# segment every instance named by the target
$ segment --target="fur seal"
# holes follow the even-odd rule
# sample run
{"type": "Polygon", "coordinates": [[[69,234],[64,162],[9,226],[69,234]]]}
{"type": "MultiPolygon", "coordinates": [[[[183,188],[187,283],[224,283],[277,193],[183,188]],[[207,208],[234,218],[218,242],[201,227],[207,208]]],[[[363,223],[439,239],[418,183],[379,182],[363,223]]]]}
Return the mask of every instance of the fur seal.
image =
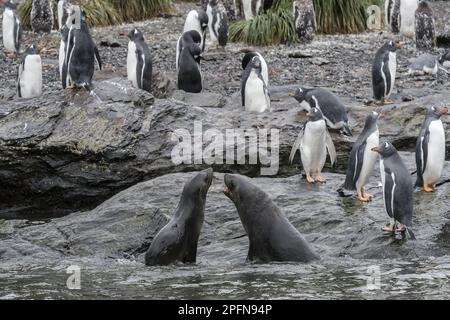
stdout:
{"type": "Polygon", "coordinates": [[[214,171],[210,168],[202,171],[195,175],[190,181],[185,184],[180,200],[173,218],[157,233],[145,255],[145,264],[150,266],[155,265],[167,265],[175,262],[192,263],[196,263],[197,246],[198,240],[204,219],[204,211],[207,192],[211,184],[214,171]]]}
{"type": "Polygon", "coordinates": [[[224,174],[224,180],[225,186],[224,194],[234,202],[244,228],[247,233],[249,240],[249,248],[247,261],[252,261],[266,263],[275,261],[309,262],[320,258],[312,249],[308,243],[300,233],[289,221],[286,217],[272,201],[267,194],[251,183],[244,176],[229,174],[224,174]]]}

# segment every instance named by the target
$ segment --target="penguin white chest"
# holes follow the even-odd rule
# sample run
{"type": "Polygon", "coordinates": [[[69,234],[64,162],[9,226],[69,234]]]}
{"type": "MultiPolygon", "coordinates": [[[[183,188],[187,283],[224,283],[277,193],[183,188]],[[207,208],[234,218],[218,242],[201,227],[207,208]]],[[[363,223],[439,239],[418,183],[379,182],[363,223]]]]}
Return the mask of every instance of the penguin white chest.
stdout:
{"type": "Polygon", "coordinates": [[[62,81],[62,74],[65,57],[66,44],[65,42],[61,40],[60,44],[59,55],[59,66],[60,78],[62,81]]]}
{"type": "Polygon", "coordinates": [[[255,112],[263,112],[269,107],[267,102],[268,98],[264,89],[264,83],[263,81],[254,70],[252,70],[246,82],[245,89],[245,107],[246,111],[255,112]]]}
{"type": "Polygon", "coordinates": [[[21,96],[24,98],[30,98],[40,96],[42,93],[42,70],[41,57],[38,55],[28,55],[25,60],[24,67],[19,77],[20,85],[21,96]]]}
{"type": "Polygon", "coordinates": [[[326,124],[324,120],[319,120],[317,121],[309,122],[306,124],[304,133],[300,148],[301,154],[301,160],[305,171],[312,174],[321,171],[325,163],[326,159],[326,124]]]}
{"type": "Polygon", "coordinates": [[[132,82],[134,87],[138,87],[137,74],[137,62],[136,47],[135,42],[131,41],[128,43],[127,64],[127,73],[128,79],[132,82]]]}
{"type": "Polygon", "coordinates": [[[426,166],[423,175],[424,181],[430,183],[434,183],[438,181],[441,176],[444,164],[445,158],[445,134],[443,126],[441,119],[430,122],[429,129],[430,134],[428,144],[428,153],[426,166]]]}
{"type": "Polygon", "coordinates": [[[15,20],[14,16],[13,11],[8,8],[7,7],[3,13],[2,29],[3,31],[3,42],[5,49],[12,51],[15,51],[15,41],[14,28],[15,20]]]}
{"type": "MultiPolygon", "coordinates": [[[[369,177],[370,177],[374,169],[375,164],[378,157],[376,152],[373,152],[371,149],[379,145],[379,131],[377,130],[367,138],[366,142],[366,146],[364,152],[364,156],[362,160],[363,162],[360,171],[359,177],[356,182],[356,186],[358,190],[365,185],[369,181],[369,177]]],[[[356,159],[356,164],[361,159],[356,159]]],[[[356,167],[355,170],[356,173],[356,167]]]]}
{"type": "Polygon", "coordinates": [[[388,92],[386,93],[386,97],[389,97],[391,94],[392,93],[395,82],[396,74],[397,63],[396,58],[396,53],[394,52],[389,52],[389,57],[388,64],[390,75],[390,88],[388,92]]]}

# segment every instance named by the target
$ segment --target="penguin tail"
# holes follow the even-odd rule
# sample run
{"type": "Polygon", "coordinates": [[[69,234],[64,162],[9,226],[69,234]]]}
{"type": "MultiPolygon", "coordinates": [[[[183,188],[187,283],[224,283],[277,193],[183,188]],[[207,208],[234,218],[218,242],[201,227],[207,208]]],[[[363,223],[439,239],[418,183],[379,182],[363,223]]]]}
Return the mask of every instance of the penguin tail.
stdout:
{"type": "Polygon", "coordinates": [[[412,228],[407,227],[406,230],[407,233],[411,239],[412,240],[416,240],[416,238],[412,230],[410,229],[412,228]]]}

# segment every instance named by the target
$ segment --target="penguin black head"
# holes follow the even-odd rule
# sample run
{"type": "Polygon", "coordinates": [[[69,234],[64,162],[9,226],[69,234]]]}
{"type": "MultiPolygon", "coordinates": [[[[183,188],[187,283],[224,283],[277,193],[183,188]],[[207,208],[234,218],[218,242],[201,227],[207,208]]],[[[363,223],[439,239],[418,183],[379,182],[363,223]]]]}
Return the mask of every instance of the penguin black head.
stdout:
{"type": "Polygon", "coordinates": [[[192,43],[187,47],[190,53],[194,59],[198,64],[200,64],[200,60],[203,59],[202,55],[202,51],[199,45],[195,43],[192,43]]]}
{"type": "Polygon", "coordinates": [[[252,70],[253,69],[261,70],[261,61],[258,56],[254,56],[251,61],[252,70]]]}
{"type": "Polygon", "coordinates": [[[384,51],[396,52],[396,50],[401,48],[402,47],[399,43],[395,43],[397,42],[391,40],[391,41],[386,42],[383,46],[382,49],[384,49],[384,51]]]}
{"type": "Polygon", "coordinates": [[[12,10],[16,10],[17,8],[17,4],[14,2],[16,1],[10,0],[8,2],[7,0],[4,4],[6,9],[7,8],[8,8],[12,10]]]}
{"type": "Polygon", "coordinates": [[[307,118],[309,122],[313,122],[315,121],[322,120],[323,118],[322,112],[317,108],[313,106],[307,114],[307,118]]]}
{"type": "Polygon", "coordinates": [[[144,41],[144,37],[142,33],[137,29],[136,28],[134,29],[128,33],[128,38],[132,41],[144,41]]]}
{"type": "Polygon", "coordinates": [[[38,50],[36,45],[35,44],[31,44],[27,49],[25,52],[25,55],[31,55],[38,54],[38,50]]]}
{"type": "Polygon", "coordinates": [[[197,17],[200,23],[202,30],[206,30],[206,27],[207,29],[209,19],[205,11],[203,10],[197,10],[197,17]]]}
{"type": "Polygon", "coordinates": [[[370,113],[366,118],[365,124],[365,128],[370,128],[372,126],[376,125],[378,119],[380,115],[376,112],[374,111],[370,113]]]}
{"type": "Polygon", "coordinates": [[[252,57],[258,56],[258,53],[254,52],[249,52],[245,54],[242,61],[242,69],[245,70],[250,61],[254,58],[252,57]]]}
{"type": "Polygon", "coordinates": [[[299,103],[303,102],[306,98],[306,97],[308,90],[307,90],[303,88],[299,87],[294,93],[291,93],[288,95],[296,99],[299,103]]]}
{"type": "Polygon", "coordinates": [[[427,115],[427,117],[430,117],[434,119],[438,119],[443,115],[448,114],[448,108],[444,107],[441,107],[433,106],[429,108],[427,115]]]}
{"type": "Polygon", "coordinates": [[[429,5],[427,1],[420,1],[418,5],[417,11],[426,14],[431,15],[433,14],[432,10],[429,5]]]}
{"type": "Polygon", "coordinates": [[[383,142],[377,147],[372,148],[371,150],[375,152],[379,153],[382,158],[387,158],[397,153],[397,151],[395,147],[389,142],[383,142]]]}

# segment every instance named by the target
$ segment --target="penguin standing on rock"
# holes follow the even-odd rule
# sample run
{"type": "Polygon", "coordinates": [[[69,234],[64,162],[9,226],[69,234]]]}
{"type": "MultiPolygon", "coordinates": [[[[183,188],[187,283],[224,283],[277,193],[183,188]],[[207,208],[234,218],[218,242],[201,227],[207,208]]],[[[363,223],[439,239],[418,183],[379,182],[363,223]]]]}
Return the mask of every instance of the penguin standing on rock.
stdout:
{"type": "Polygon", "coordinates": [[[435,25],[434,19],[433,12],[429,5],[427,1],[421,1],[415,13],[415,32],[416,48],[421,49],[428,50],[434,48],[436,44],[435,25]]]}
{"type": "Polygon", "coordinates": [[[400,1],[402,0],[386,0],[385,3],[385,23],[388,27],[394,34],[398,34],[400,31],[400,1]]]}
{"type": "Polygon", "coordinates": [[[417,178],[415,186],[420,187],[426,192],[432,192],[436,190],[436,184],[441,176],[443,170],[445,159],[445,131],[440,117],[448,113],[448,109],[434,106],[430,108],[424,121],[419,135],[417,140],[415,154],[417,170],[417,178]]]}
{"type": "Polygon", "coordinates": [[[391,143],[385,142],[376,147],[371,150],[380,154],[380,175],[382,180],[385,209],[391,219],[391,223],[385,226],[382,230],[389,233],[394,233],[397,238],[402,238],[402,234],[406,231],[414,241],[415,237],[411,229],[413,213],[413,185],[410,174],[394,146],[391,143]]]}
{"type": "Polygon", "coordinates": [[[91,36],[88,25],[87,25],[85,13],[81,11],[80,6],[72,6],[69,16],[67,20],[67,25],[70,26],[67,39],[66,51],[62,73],[63,83],[63,88],[68,87],[82,87],[90,91],[90,88],[95,68],[95,64],[96,60],[101,71],[101,61],[98,50],[91,36]]]}
{"type": "Polygon", "coordinates": [[[7,1],[5,4],[5,9],[3,13],[2,27],[3,35],[3,43],[6,50],[13,52],[17,55],[19,53],[22,35],[22,28],[21,21],[19,15],[17,11],[17,6],[15,2],[11,1],[7,1]]]}
{"type": "Polygon", "coordinates": [[[209,31],[213,46],[219,46],[225,47],[228,41],[228,19],[226,11],[224,6],[220,0],[209,0],[208,3],[206,12],[208,16],[208,21],[209,31]]]}
{"type": "Polygon", "coordinates": [[[186,18],[183,30],[183,33],[193,30],[197,31],[201,36],[202,38],[200,46],[202,52],[205,50],[206,30],[208,26],[208,20],[209,22],[208,16],[204,10],[191,10],[188,14],[186,18]]]}
{"type": "Polygon", "coordinates": [[[203,80],[201,70],[200,63],[202,51],[200,47],[195,43],[191,43],[183,48],[180,57],[180,62],[178,72],[178,80],[177,84],[179,89],[187,92],[198,93],[203,90],[203,80]]]}
{"type": "Polygon", "coordinates": [[[373,112],[367,116],[364,128],[354,144],[351,151],[346,174],[346,179],[344,184],[342,187],[348,190],[357,190],[358,199],[364,202],[367,202],[371,200],[373,196],[365,192],[364,187],[367,184],[372,173],[377,159],[376,153],[372,152],[372,148],[379,146],[379,132],[377,124],[377,120],[379,116],[378,112],[373,112]]]}
{"type": "Polygon", "coordinates": [[[247,66],[256,55],[258,57],[261,63],[261,73],[267,87],[269,86],[268,67],[266,62],[262,55],[258,52],[250,51],[245,54],[242,61],[242,70],[245,70],[247,66]]]}
{"type": "Polygon", "coordinates": [[[127,69],[128,79],[132,82],[134,87],[144,90],[151,93],[152,73],[152,59],[150,50],[148,46],[145,42],[144,37],[142,33],[136,29],[135,29],[128,34],[130,41],[128,48],[127,63],[127,69]]]}
{"type": "Polygon", "coordinates": [[[41,58],[36,49],[35,45],[31,45],[25,52],[21,62],[19,66],[17,82],[17,92],[19,98],[31,98],[40,96],[42,93],[42,65],[41,58]]]}
{"type": "Polygon", "coordinates": [[[243,72],[241,80],[241,95],[242,105],[246,111],[255,112],[263,112],[270,109],[270,100],[267,86],[262,75],[262,65],[261,61],[258,56],[254,56],[248,64],[243,72]]]}
{"type": "Polygon", "coordinates": [[[395,81],[397,64],[396,59],[396,50],[402,47],[393,41],[389,41],[382,46],[377,52],[372,66],[372,78],[373,90],[374,98],[379,101],[385,104],[393,103],[389,99],[393,89],[395,81]]]}
{"type": "Polygon", "coordinates": [[[316,30],[317,26],[315,13],[314,9],[314,5],[312,0],[294,0],[293,3],[293,9],[295,24],[296,31],[299,39],[304,42],[309,42],[313,40],[316,30]]]}
{"type": "Polygon", "coordinates": [[[328,90],[321,88],[315,88],[309,89],[300,87],[294,93],[288,94],[292,97],[296,99],[304,110],[308,111],[313,107],[319,108],[327,124],[327,126],[333,129],[340,129],[343,134],[350,136],[353,135],[349,127],[348,122],[347,112],[345,107],[338,97],[328,90]]]}
{"type": "Polygon", "coordinates": [[[326,127],[325,121],[320,110],[314,107],[307,113],[308,119],[303,129],[299,134],[292,147],[289,159],[289,163],[292,163],[295,155],[298,149],[300,150],[301,160],[306,176],[308,183],[312,183],[316,182],[323,183],[326,181],[324,177],[322,177],[321,172],[326,161],[327,149],[330,156],[331,164],[333,165],[336,159],[336,151],[330,135],[326,127]]]}
{"type": "Polygon", "coordinates": [[[52,7],[51,0],[32,0],[31,20],[31,24],[33,32],[40,33],[50,33],[53,27],[53,11],[52,7]]]}

